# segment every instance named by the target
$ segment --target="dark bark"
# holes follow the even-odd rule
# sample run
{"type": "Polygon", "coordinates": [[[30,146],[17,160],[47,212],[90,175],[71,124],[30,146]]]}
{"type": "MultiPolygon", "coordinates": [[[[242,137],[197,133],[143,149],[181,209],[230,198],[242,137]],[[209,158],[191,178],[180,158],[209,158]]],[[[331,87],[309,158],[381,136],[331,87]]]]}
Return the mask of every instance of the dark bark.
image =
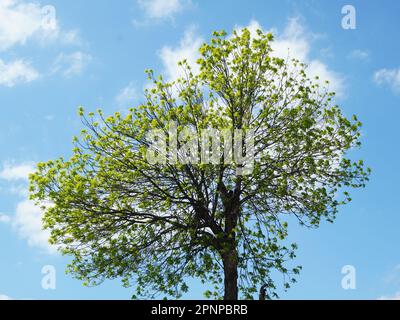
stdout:
{"type": "Polygon", "coordinates": [[[238,179],[234,190],[228,190],[220,178],[218,185],[218,188],[224,208],[225,223],[223,233],[224,235],[220,252],[222,259],[224,270],[224,300],[238,300],[238,256],[236,236],[236,227],[237,227],[240,210],[240,199],[241,179],[238,179]]]}
{"type": "Polygon", "coordinates": [[[223,252],[222,254],[224,270],[224,300],[238,300],[238,255],[236,239],[236,234],[235,229],[237,225],[239,213],[239,207],[238,196],[232,192],[230,195],[230,199],[229,204],[225,213],[225,239],[223,247],[223,252]]]}
{"type": "Polygon", "coordinates": [[[266,300],[266,293],[267,287],[265,284],[261,286],[259,294],[259,300],[266,300]]]}
{"type": "Polygon", "coordinates": [[[230,253],[228,252],[224,255],[223,259],[224,273],[224,300],[238,300],[238,264],[237,253],[236,249],[232,249],[230,253]]]}

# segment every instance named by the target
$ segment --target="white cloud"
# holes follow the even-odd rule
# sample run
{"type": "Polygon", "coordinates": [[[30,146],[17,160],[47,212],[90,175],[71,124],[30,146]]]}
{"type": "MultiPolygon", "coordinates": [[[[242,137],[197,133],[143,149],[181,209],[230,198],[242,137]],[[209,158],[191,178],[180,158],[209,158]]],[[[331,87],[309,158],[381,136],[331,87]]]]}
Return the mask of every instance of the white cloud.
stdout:
{"type": "MultiPolygon", "coordinates": [[[[10,215],[0,214],[0,223],[5,223],[10,225],[21,238],[27,241],[29,246],[40,248],[49,253],[53,253],[56,252],[56,248],[48,243],[48,241],[50,234],[48,231],[42,230],[42,217],[43,211],[30,200],[24,199],[17,204],[14,215],[10,215]]],[[[35,171],[33,164],[28,163],[23,164],[5,164],[0,172],[0,178],[10,182],[20,181],[25,183],[24,185],[11,185],[10,188],[11,192],[14,192],[21,196],[26,197],[26,183],[27,183],[29,174],[35,171]]]]}
{"type": "MultiPolygon", "coordinates": [[[[311,40],[320,37],[307,31],[298,18],[291,18],[288,23],[283,32],[280,33],[277,29],[273,28],[265,31],[258,21],[252,20],[247,27],[253,36],[255,36],[257,28],[266,32],[272,32],[275,38],[271,45],[273,51],[272,55],[282,58],[295,58],[308,65],[307,73],[310,78],[319,77],[321,83],[328,81],[330,90],[335,91],[338,96],[343,96],[344,92],[344,78],[338,73],[333,71],[324,63],[321,60],[311,57],[311,40]]],[[[243,27],[238,27],[235,29],[240,29],[243,27]]]]}
{"type": "Polygon", "coordinates": [[[365,61],[368,60],[369,56],[369,52],[365,50],[358,49],[354,49],[356,50],[351,51],[349,55],[349,58],[359,60],[365,61]]]}
{"type": "Polygon", "coordinates": [[[52,73],[59,73],[68,78],[77,75],[81,74],[87,66],[92,60],[91,55],[79,51],[69,54],[61,53],[55,60],[53,64],[52,73]]]}
{"type": "Polygon", "coordinates": [[[378,298],[378,300],[400,300],[400,291],[398,292],[397,292],[393,295],[385,295],[378,298]]]}
{"type": "Polygon", "coordinates": [[[42,249],[49,253],[54,253],[57,251],[55,247],[50,245],[48,242],[50,236],[50,232],[42,229],[42,218],[43,214],[42,210],[31,201],[29,200],[25,200],[18,203],[15,214],[12,218],[12,225],[13,227],[21,238],[27,240],[29,246],[41,248],[42,249]]]}
{"type": "Polygon", "coordinates": [[[325,64],[319,60],[311,60],[308,64],[307,70],[310,77],[318,76],[322,81],[319,82],[322,82],[326,80],[329,81],[329,89],[335,91],[338,96],[343,96],[344,90],[343,77],[338,73],[332,70],[325,64]]]}
{"type": "Polygon", "coordinates": [[[189,65],[193,68],[193,72],[198,72],[199,68],[196,62],[199,55],[198,50],[204,41],[202,37],[196,34],[194,27],[190,27],[185,33],[183,38],[181,40],[178,47],[174,48],[168,46],[164,46],[160,51],[159,55],[163,63],[164,69],[164,73],[168,80],[174,80],[182,76],[182,68],[177,65],[178,62],[186,59],[189,65]]]}
{"type": "Polygon", "coordinates": [[[116,103],[120,106],[126,107],[128,105],[137,100],[140,95],[136,87],[133,82],[131,82],[125,87],[121,90],[115,98],[116,103]]]}
{"type": "Polygon", "coordinates": [[[29,174],[34,172],[35,168],[33,164],[29,163],[17,164],[9,164],[5,163],[0,173],[0,179],[2,179],[13,183],[9,183],[7,190],[11,193],[24,197],[26,197],[28,194],[27,182],[29,177],[29,174]]]}
{"type": "Polygon", "coordinates": [[[41,42],[46,41],[53,41],[55,40],[66,43],[77,40],[77,35],[76,31],[65,31],[60,30],[59,23],[56,18],[56,12],[54,7],[50,6],[42,6],[37,2],[29,2],[18,0],[0,0],[0,51],[6,50],[16,45],[24,45],[29,39],[35,39],[41,42]]]}
{"type": "Polygon", "coordinates": [[[9,181],[23,180],[27,180],[30,174],[34,172],[34,166],[31,164],[23,164],[15,165],[5,164],[3,167],[2,171],[0,173],[0,178],[9,181]]]}
{"type": "Polygon", "coordinates": [[[304,27],[297,18],[291,18],[282,34],[277,33],[276,39],[272,44],[273,54],[282,58],[286,58],[287,56],[298,59],[303,62],[309,62],[310,46],[310,40],[304,27]]]}
{"type": "Polygon", "coordinates": [[[379,70],[374,73],[374,80],[376,84],[381,85],[385,85],[391,88],[395,93],[399,93],[400,95],[400,68],[396,69],[388,69],[384,68],[379,70]]]}
{"type": "Polygon", "coordinates": [[[42,18],[41,7],[35,3],[21,3],[20,1],[12,0],[0,0],[0,50],[5,50],[17,44],[23,44],[36,33],[40,31],[42,27],[41,24],[42,18]]]}
{"type": "Polygon", "coordinates": [[[2,223],[7,224],[11,222],[11,217],[2,213],[0,213],[0,223],[2,223]]]}
{"type": "Polygon", "coordinates": [[[12,300],[12,298],[6,295],[2,294],[0,294],[0,300],[12,300]]]}
{"type": "Polygon", "coordinates": [[[169,18],[178,13],[182,12],[187,6],[190,2],[186,0],[137,0],[139,7],[144,11],[145,15],[149,18],[156,19],[169,18]]]}
{"type": "MultiPolygon", "coordinates": [[[[34,42],[42,45],[55,42],[62,45],[80,44],[79,30],[61,30],[57,16],[55,7],[50,5],[41,5],[38,1],[6,0],[0,0],[0,52],[11,49],[16,46],[34,42]]],[[[12,61],[6,62],[0,59],[0,86],[13,87],[18,84],[31,82],[39,78],[39,72],[23,59],[18,58],[12,61]]],[[[80,68],[79,63],[77,60],[66,72],[74,73],[80,68]]],[[[81,58],[87,57],[83,55],[81,58]]],[[[74,58],[79,59],[79,57],[74,58]]]]}
{"type": "Polygon", "coordinates": [[[28,83],[35,80],[39,77],[39,73],[27,62],[23,60],[15,60],[9,63],[5,63],[4,61],[0,59],[0,85],[3,86],[12,87],[20,83],[28,83]]]}

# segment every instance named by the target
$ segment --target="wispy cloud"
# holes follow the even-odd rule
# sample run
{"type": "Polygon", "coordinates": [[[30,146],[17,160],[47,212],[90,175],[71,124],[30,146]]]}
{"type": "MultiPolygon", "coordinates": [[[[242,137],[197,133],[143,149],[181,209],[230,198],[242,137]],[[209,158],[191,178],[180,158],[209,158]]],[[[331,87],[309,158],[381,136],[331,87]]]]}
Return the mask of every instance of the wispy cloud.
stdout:
{"type": "Polygon", "coordinates": [[[53,74],[61,74],[67,78],[81,74],[92,60],[92,55],[79,51],[69,54],[61,53],[55,60],[53,64],[52,71],[53,74]]]}
{"type": "Polygon", "coordinates": [[[0,223],[2,223],[7,224],[11,222],[11,217],[5,214],[1,213],[0,214],[0,223]]]}
{"type": "Polygon", "coordinates": [[[27,180],[29,176],[30,173],[34,172],[34,166],[30,163],[19,164],[13,165],[7,163],[3,165],[3,169],[0,172],[0,178],[9,181],[23,180],[27,180]]]}
{"type": "Polygon", "coordinates": [[[28,83],[35,80],[39,77],[39,72],[34,68],[30,64],[30,63],[25,61],[21,59],[17,60],[7,63],[0,59],[0,86],[13,87],[18,84],[23,83],[28,83]]]}
{"type": "Polygon", "coordinates": [[[133,82],[131,82],[119,92],[115,98],[116,104],[120,107],[127,107],[140,97],[140,93],[138,90],[136,86],[133,82]]]}
{"type": "Polygon", "coordinates": [[[155,19],[159,19],[170,18],[179,13],[183,11],[191,2],[187,0],[137,0],[138,6],[145,12],[146,18],[155,19]]]}
{"type": "Polygon", "coordinates": [[[399,94],[400,94],[400,68],[394,69],[388,69],[384,68],[379,70],[374,73],[374,77],[373,78],[375,83],[382,86],[386,86],[390,88],[394,93],[399,94]]]}
{"type": "Polygon", "coordinates": [[[367,61],[369,59],[370,55],[368,51],[366,50],[356,49],[352,51],[351,51],[349,55],[347,56],[351,59],[359,60],[363,61],[367,61]]]}
{"type": "Polygon", "coordinates": [[[400,291],[392,295],[384,295],[378,298],[378,300],[400,300],[400,291]]]}

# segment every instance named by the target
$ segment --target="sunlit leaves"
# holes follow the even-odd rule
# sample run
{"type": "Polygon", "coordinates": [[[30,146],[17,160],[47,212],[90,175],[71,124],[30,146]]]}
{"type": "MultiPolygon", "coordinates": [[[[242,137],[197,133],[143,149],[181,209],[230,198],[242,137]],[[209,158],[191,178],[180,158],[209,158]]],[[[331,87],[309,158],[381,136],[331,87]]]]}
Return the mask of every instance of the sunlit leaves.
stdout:
{"type": "Polygon", "coordinates": [[[45,211],[43,226],[51,231],[51,243],[60,244],[63,253],[75,257],[68,270],[87,285],[95,285],[106,279],[120,278],[125,286],[135,286],[135,297],[162,295],[177,297],[188,291],[186,280],[194,276],[209,285],[206,298],[220,298],[223,294],[223,268],[221,258],[228,248],[235,247],[238,254],[239,284],[241,297],[251,299],[256,297],[261,286],[266,287],[268,298],[276,297],[276,284],[273,278],[274,270],[283,274],[285,288],[289,288],[300,271],[300,267],[289,268],[286,263],[295,258],[296,245],[287,244],[288,231],[287,216],[292,215],[303,225],[317,228],[322,220],[333,221],[340,205],[351,201],[350,189],[365,186],[370,170],[364,168],[364,162],[346,159],[346,152],[359,145],[361,123],[355,115],[349,120],[334,103],[334,94],[307,77],[306,65],[294,59],[275,57],[270,46],[273,36],[258,30],[254,36],[245,28],[228,36],[224,31],[215,32],[211,40],[200,48],[199,71],[195,76],[185,60],[180,63],[185,75],[173,82],[166,82],[151,70],[145,70],[152,86],[145,90],[145,102],[124,114],[118,113],[105,117],[101,110],[86,114],[81,106],[78,111],[85,128],[74,141],[73,153],[68,160],[60,159],[38,164],[36,173],[31,176],[31,199],[53,203],[45,211]],[[177,135],[191,128],[191,137],[201,144],[202,132],[211,128],[217,130],[254,130],[256,152],[254,170],[246,176],[237,175],[237,163],[224,163],[222,157],[219,164],[190,163],[149,163],[144,156],[152,142],[148,135],[150,130],[169,131],[171,122],[176,123],[177,135]],[[227,232],[227,220],[232,213],[237,216],[233,227],[227,232]]]}

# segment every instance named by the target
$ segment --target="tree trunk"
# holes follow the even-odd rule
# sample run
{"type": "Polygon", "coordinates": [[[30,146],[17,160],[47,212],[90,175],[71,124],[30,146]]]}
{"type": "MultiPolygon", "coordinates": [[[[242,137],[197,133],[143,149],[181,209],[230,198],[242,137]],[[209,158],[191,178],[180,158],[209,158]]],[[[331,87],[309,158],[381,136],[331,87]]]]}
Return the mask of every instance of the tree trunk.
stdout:
{"type": "Polygon", "coordinates": [[[238,300],[238,260],[236,248],[233,248],[233,250],[228,250],[231,251],[225,254],[223,258],[224,274],[224,300],[238,300]]]}
{"type": "Polygon", "coordinates": [[[224,300],[238,300],[238,254],[236,246],[236,234],[235,230],[237,223],[238,210],[231,210],[233,211],[226,215],[225,226],[225,231],[226,237],[224,246],[224,250],[222,254],[224,270],[224,300]]]}
{"type": "Polygon", "coordinates": [[[265,284],[261,286],[259,294],[259,300],[266,300],[267,285],[265,284]]]}
{"type": "MultiPolygon", "coordinates": [[[[221,254],[223,262],[224,272],[224,300],[238,300],[238,252],[236,240],[236,232],[235,230],[237,226],[240,208],[239,203],[239,192],[230,191],[224,201],[225,211],[225,238],[223,242],[223,248],[221,254]]],[[[239,183],[236,188],[238,191],[241,185],[239,183]]]]}

